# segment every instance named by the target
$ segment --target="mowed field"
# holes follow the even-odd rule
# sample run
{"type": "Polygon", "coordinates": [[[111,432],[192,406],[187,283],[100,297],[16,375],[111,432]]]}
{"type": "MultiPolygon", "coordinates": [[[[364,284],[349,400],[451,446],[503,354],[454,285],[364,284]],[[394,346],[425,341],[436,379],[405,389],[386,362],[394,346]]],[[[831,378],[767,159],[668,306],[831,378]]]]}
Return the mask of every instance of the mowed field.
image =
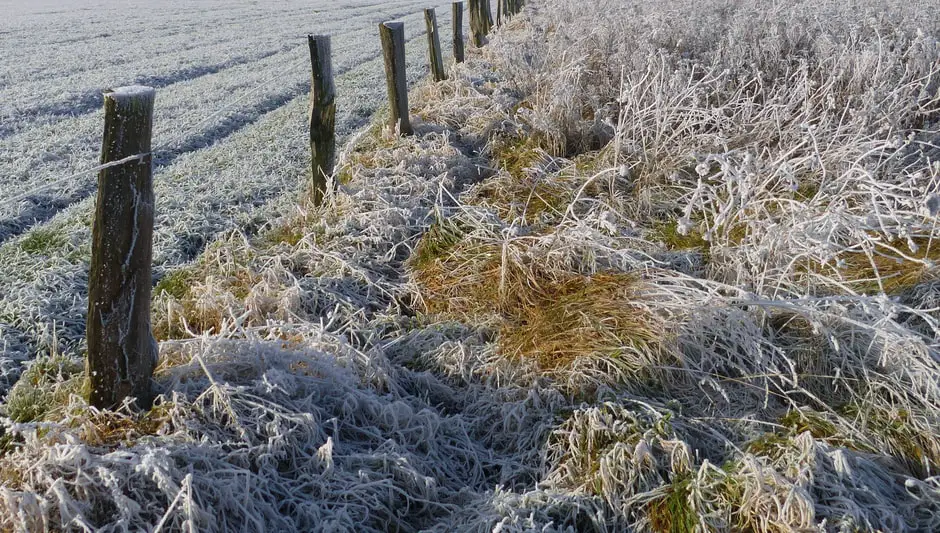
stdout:
{"type": "MultiPolygon", "coordinates": [[[[385,82],[377,24],[389,19],[405,21],[409,76],[414,82],[428,73],[422,9],[437,4],[443,32],[448,27],[450,3],[391,0],[296,1],[259,2],[234,0],[46,2],[15,0],[0,3],[0,196],[0,374],[10,377],[20,360],[56,344],[66,351],[83,333],[90,228],[96,173],[82,171],[97,166],[103,126],[102,90],[136,83],[157,88],[154,133],[157,214],[154,256],[158,277],[165,268],[192,260],[220,232],[237,228],[250,232],[270,219],[280,198],[291,200],[306,176],[309,157],[306,128],[306,111],[310,72],[307,33],[332,34],[338,100],[337,125],[340,141],[367,121],[385,97],[385,82]]],[[[0,377],[0,392],[9,384],[0,377]]],[[[444,38],[445,53],[449,53],[449,40],[444,38]]]]}

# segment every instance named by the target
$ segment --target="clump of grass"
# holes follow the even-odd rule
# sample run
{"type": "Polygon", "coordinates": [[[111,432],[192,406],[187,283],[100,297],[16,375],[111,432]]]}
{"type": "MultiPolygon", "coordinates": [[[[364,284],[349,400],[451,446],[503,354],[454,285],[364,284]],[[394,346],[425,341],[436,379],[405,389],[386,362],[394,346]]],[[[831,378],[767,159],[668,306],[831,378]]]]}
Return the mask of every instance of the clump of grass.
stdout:
{"type": "Polygon", "coordinates": [[[635,405],[628,401],[622,402],[607,402],[588,408],[576,410],[554,430],[547,444],[554,471],[548,478],[553,484],[586,491],[593,495],[612,498],[628,497],[665,483],[669,468],[663,443],[672,442],[677,437],[670,412],[658,413],[645,406],[635,405]],[[631,483],[610,483],[611,479],[606,477],[601,463],[628,450],[632,452],[638,445],[650,455],[639,457],[635,467],[645,471],[645,475],[628,476],[631,483]]]}
{"type": "Polygon", "coordinates": [[[82,441],[87,444],[109,448],[132,445],[145,437],[161,434],[172,421],[172,411],[175,405],[167,401],[156,405],[146,411],[138,413],[129,413],[110,411],[92,411],[86,409],[84,413],[73,413],[72,425],[79,428],[82,441]]]}
{"type": "Polygon", "coordinates": [[[748,467],[744,461],[729,460],[719,469],[706,460],[706,454],[722,441],[711,441],[717,428],[702,429],[688,424],[683,417],[645,402],[622,399],[576,410],[552,434],[547,445],[550,463],[553,467],[546,480],[552,488],[586,492],[607,502],[618,515],[631,517],[630,522],[637,530],[675,532],[742,530],[747,531],[787,531],[779,524],[788,524],[780,496],[789,492],[786,482],[775,482],[773,475],[748,467]]]}
{"type": "Polygon", "coordinates": [[[446,255],[461,241],[465,233],[465,228],[454,219],[439,219],[429,227],[416,246],[410,260],[411,267],[416,270],[420,270],[428,266],[436,259],[447,259],[446,255]]]}
{"type": "Polygon", "coordinates": [[[560,181],[557,175],[526,175],[514,176],[510,173],[503,173],[481,184],[475,189],[470,203],[490,208],[506,221],[520,219],[528,224],[535,224],[545,219],[549,220],[557,218],[563,214],[574,195],[574,190],[560,181]]]}
{"type": "Polygon", "coordinates": [[[807,409],[792,409],[780,419],[780,424],[789,429],[791,435],[797,435],[806,432],[810,433],[816,440],[824,440],[832,438],[837,435],[837,430],[836,425],[820,413],[807,409]]]}
{"type": "Polygon", "coordinates": [[[886,407],[882,404],[853,402],[839,409],[840,415],[846,419],[847,423],[857,426],[866,433],[871,435],[890,453],[899,460],[916,476],[922,479],[940,472],[940,439],[931,427],[924,427],[923,421],[931,420],[932,414],[922,413],[917,417],[907,409],[886,407]]]}
{"type": "Polygon", "coordinates": [[[916,477],[921,479],[940,471],[940,441],[931,430],[923,428],[907,409],[888,409],[880,405],[854,400],[843,405],[837,406],[830,412],[821,412],[805,407],[790,410],[779,419],[780,430],[763,434],[749,442],[744,449],[750,453],[771,458],[775,460],[788,453],[793,446],[793,439],[802,434],[807,433],[814,439],[832,446],[870,454],[887,452],[916,477]]]}
{"type": "Polygon", "coordinates": [[[679,223],[676,221],[662,221],[655,224],[647,236],[649,240],[663,243],[669,250],[697,250],[707,253],[710,247],[710,242],[705,239],[703,234],[698,227],[692,228],[683,234],[679,230],[679,223]]]}
{"type": "Polygon", "coordinates": [[[501,243],[436,229],[424,236],[411,266],[426,312],[456,319],[485,324],[497,329],[500,354],[511,360],[533,363],[545,374],[563,377],[588,360],[602,364],[611,379],[627,378],[637,380],[644,378],[643,368],[666,357],[660,346],[668,342],[663,322],[644,306],[645,285],[637,275],[619,272],[603,272],[585,275],[561,268],[553,269],[533,253],[531,238],[501,243]]]}
{"type": "Polygon", "coordinates": [[[536,136],[509,136],[503,137],[497,136],[491,143],[491,160],[500,168],[504,169],[516,180],[523,180],[531,170],[545,165],[546,159],[550,159],[536,136]]]}
{"type": "Polygon", "coordinates": [[[775,459],[788,452],[793,446],[793,439],[802,434],[807,433],[817,440],[831,445],[859,451],[872,452],[877,451],[856,434],[854,438],[838,427],[839,421],[833,419],[833,415],[828,413],[821,413],[808,408],[791,409],[779,419],[779,424],[782,428],[777,431],[764,433],[746,444],[745,450],[750,453],[775,459]]]}
{"type": "Polygon", "coordinates": [[[663,489],[663,494],[649,503],[646,510],[653,531],[665,533],[692,533],[696,531],[699,524],[699,512],[692,507],[691,500],[692,483],[690,478],[683,477],[674,480],[663,489]]]}
{"type": "Polygon", "coordinates": [[[243,308],[243,303],[256,285],[262,281],[262,276],[252,264],[255,254],[245,243],[232,243],[228,246],[222,246],[221,241],[210,247],[204,255],[195,263],[169,273],[154,287],[153,316],[153,330],[157,340],[186,338],[191,334],[212,331],[218,332],[224,320],[230,318],[232,310],[237,307],[243,308]]]}
{"type": "Polygon", "coordinates": [[[273,246],[279,244],[285,244],[292,247],[297,245],[306,235],[305,227],[303,223],[293,221],[274,227],[263,235],[262,240],[263,244],[273,246]]]}
{"type": "MultiPolygon", "coordinates": [[[[395,162],[383,160],[378,154],[389,150],[404,141],[398,136],[389,131],[388,124],[389,110],[387,106],[383,106],[375,112],[366,129],[362,130],[348,146],[344,152],[337,154],[334,176],[336,184],[341,185],[347,184],[353,181],[359,168],[379,168],[384,165],[394,166],[395,162]]],[[[310,194],[304,193],[304,199],[308,198],[310,194]]]]}
{"type": "Polygon", "coordinates": [[[152,292],[155,296],[166,295],[181,301],[189,294],[193,283],[196,279],[196,274],[195,269],[185,267],[171,271],[164,275],[161,279],[155,286],[152,292]]]}
{"type": "Polygon", "coordinates": [[[569,368],[582,357],[599,357],[612,366],[619,367],[626,373],[640,372],[650,356],[659,353],[658,345],[665,340],[664,326],[641,305],[644,286],[637,276],[623,273],[601,273],[590,276],[565,275],[549,280],[540,280],[534,272],[527,288],[514,287],[510,290],[531,290],[532,294],[519,300],[519,304],[512,309],[514,320],[501,329],[500,342],[504,356],[536,361],[541,369],[551,372],[569,368]]]}
{"type": "Polygon", "coordinates": [[[84,386],[84,369],[82,364],[64,356],[42,357],[33,361],[10,391],[2,404],[2,409],[5,415],[15,422],[36,422],[55,418],[66,408],[70,395],[81,394],[84,386]]]}
{"type": "Polygon", "coordinates": [[[845,281],[847,285],[860,292],[869,293],[884,292],[888,294],[896,294],[927,279],[936,272],[934,265],[940,263],[940,242],[927,238],[911,238],[915,250],[905,249],[911,244],[898,242],[893,244],[882,234],[872,239],[874,245],[871,254],[850,249],[838,255],[834,265],[836,271],[845,281]]]}
{"type": "Polygon", "coordinates": [[[52,251],[63,247],[69,242],[61,230],[54,228],[36,228],[25,235],[19,242],[21,249],[30,254],[37,255],[47,254],[52,251]]]}
{"type": "Polygon", "coordinates": [[[536,137],[497,136],[491,143],[491,154],[494,166],[501,170],[497,175],[488,179],[469,192],[467,202],[473,205],[483,206],[493,211],[503,220],[521,220],[528,225],[551,222],[561,217],[580,191],[580,198],[596,198],[606,191],[604,185],[609,182],[591,179],[606,156],[606,151],[593,151],[577,155],[574,160],[551,156],[536,137]]]}
{"type": "Polygon", "coordinates": [[[577,155],[572,158],[572,163],[575,171],[582,174],[590,174],[604,169],[609,161],[609,157],[613,150],[611,144],[603,149],[599,150],[588,151],[577,155]]]}

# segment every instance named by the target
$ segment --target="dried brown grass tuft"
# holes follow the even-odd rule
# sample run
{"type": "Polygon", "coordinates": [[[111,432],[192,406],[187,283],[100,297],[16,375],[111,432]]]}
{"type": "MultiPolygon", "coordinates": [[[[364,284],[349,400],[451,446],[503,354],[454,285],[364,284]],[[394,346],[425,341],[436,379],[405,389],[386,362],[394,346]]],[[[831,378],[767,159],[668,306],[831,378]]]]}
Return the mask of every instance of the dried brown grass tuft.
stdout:
{"type": "MultiPolygon", "coordinates": [[[[667,336],[664,323],[644,305],[644,282],[635,273],[603,272],[587,275],[548,265],[536,256],[532,248],[533,238],[512,239],[501,243],[465,235],[457,242],[452,242],[434,259],[424,254],[411,265],[426,312],[485,325],[499,331],[498,342],[501,355],[511,360],[534,362],[539,370],[550,375],[561,376],[585,359],[602,360],[623,370],[641,371],[642,361],[648,360],[651,354],[662,355],[661,345],[667,336]]],[[[428,239],[437,238],[433,232],[424,237],[419,249],[429,250],[428,239]]]]}
{"type": "Polygon", "coordinates": [[[159,340],[187,338],[194,334],[220,331],[223,321],[231,317],[232,310],[239,308],[252,292],[253,288],[262,282],[262,275],[251,265],[255,254],[248,245],[234,238],[219,241],[211,247],[197,262],[167,274],[154,288],[153,327],[155,337],[159,340]]]}
{"type": "Polygon", "coordinates": [[[868,251],[853,249],[841,253],[834,270],[852,289],[865,293],[884,292],[888,294],[895,294],[928,279],[937,272],[934,267],[940,260],[940,243],[928,238],[913,238],[910,244],[899,242],[892,243],[883,235],[874,235],[871,240],[873,244],[872,249],[868,251]],[[912,243],[914,250],[909,249],[912,243]]]}
{"type": "Polygon", "coordinates": [[[569,367],[581,357],[601,357],[612,360],[637,361],[641,358],[623,357],[628,354],[640,355],[654,351],[664,335],[663,325],[641,305],[635,304],[642,299],[643,282],[635,275],[619,273],[602,273],[590,276],[565,275],[532,288],[534,293],[529,305],[521,305],[515,310],[517,322],[502,329],[500,342],[504,354],[512,358],[535,359],[543,370],[553,371],[569,367]]]}

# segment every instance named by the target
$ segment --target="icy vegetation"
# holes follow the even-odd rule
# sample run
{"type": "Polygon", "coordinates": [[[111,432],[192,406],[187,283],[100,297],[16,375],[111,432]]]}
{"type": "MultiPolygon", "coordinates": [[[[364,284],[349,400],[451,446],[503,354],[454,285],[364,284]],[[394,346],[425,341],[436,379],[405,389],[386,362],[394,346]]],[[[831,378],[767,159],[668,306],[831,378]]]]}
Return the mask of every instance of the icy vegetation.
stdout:
{"type": "MultiPolygon", "coordinates": [[[[240,0],[97,1],[47,4],[18,0],[3,3],[0,24],[0,311],[0,394],[16,376],[19,362],[49,350],[55,338],[59,350],[75,352],[84,333],[91,216],[97,175],[82,171],[99,163],[103,127],[102,92],[109,88],[143,83],[157,88],[154,128],[156,219],[154,258],[158,271],[193,260],[216,235],[235,228],[250,234],[293,203],[309,169],[306,108],[311,76],[307,33],[331,33],[338,99],[337,130],[342,140],[366,123],[385,98],[384,75],[377,26],[382,21],[401,18],[406,24],[408,72],[412,81],[422,79],[427,67],[422,10],[426,1],[281,1],[271,4],[240,0]]],[[[449,2],[433,2],[443,14],[449,2]]]]}
{"type": "MultiPolygon", "coordinates": [[[[212,226],[219,235],[194,259],[165,245],[161,272],[152,311],[161,354],[155,378],[162,396],[149,411],[96,412],[81,400],[80,344],[60,339],[57,327],[79,332],[81,295],[59,294],[82,283],[83,213],[63,214],[0,247],[3,271],[24,281],[0,303],[14,313],[41,288],[76,303],[47,309],[38,343],[6,339],[35,357],[6,396],[0,456],[0,528],[17,530],[380,531],[940,531],[940,242],[934,242],[940,207],[940,2],[857,2],[674,1],[533,0],[441,84],[422,83],[411,95],[416,135],[399,139],[378,117],[346,147],[326,206],[281,203],[275,220],[212,226]],[[53,284],[43,268],[66,264],[72,281],[53,284]]],[[[253,156],[280,169],[276,146],[245,140],[254,155],[219,151],[213,161],[253,156]]],[[[161,239],[175,238],[170,218],[161,239]]]]}

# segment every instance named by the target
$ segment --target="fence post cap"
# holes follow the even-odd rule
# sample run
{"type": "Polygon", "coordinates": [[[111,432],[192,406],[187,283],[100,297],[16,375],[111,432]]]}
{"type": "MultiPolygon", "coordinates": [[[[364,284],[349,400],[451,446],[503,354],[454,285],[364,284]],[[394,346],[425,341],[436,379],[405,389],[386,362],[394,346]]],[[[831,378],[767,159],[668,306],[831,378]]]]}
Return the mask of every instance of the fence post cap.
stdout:
{"type": "Polygon", "coordinates": [[[155,90],[153,87],[138,85],[132,85],[105,90],[104,93],[106,97],[118,100],[141,98],[152,98],[155,94],[155,90]]]}

